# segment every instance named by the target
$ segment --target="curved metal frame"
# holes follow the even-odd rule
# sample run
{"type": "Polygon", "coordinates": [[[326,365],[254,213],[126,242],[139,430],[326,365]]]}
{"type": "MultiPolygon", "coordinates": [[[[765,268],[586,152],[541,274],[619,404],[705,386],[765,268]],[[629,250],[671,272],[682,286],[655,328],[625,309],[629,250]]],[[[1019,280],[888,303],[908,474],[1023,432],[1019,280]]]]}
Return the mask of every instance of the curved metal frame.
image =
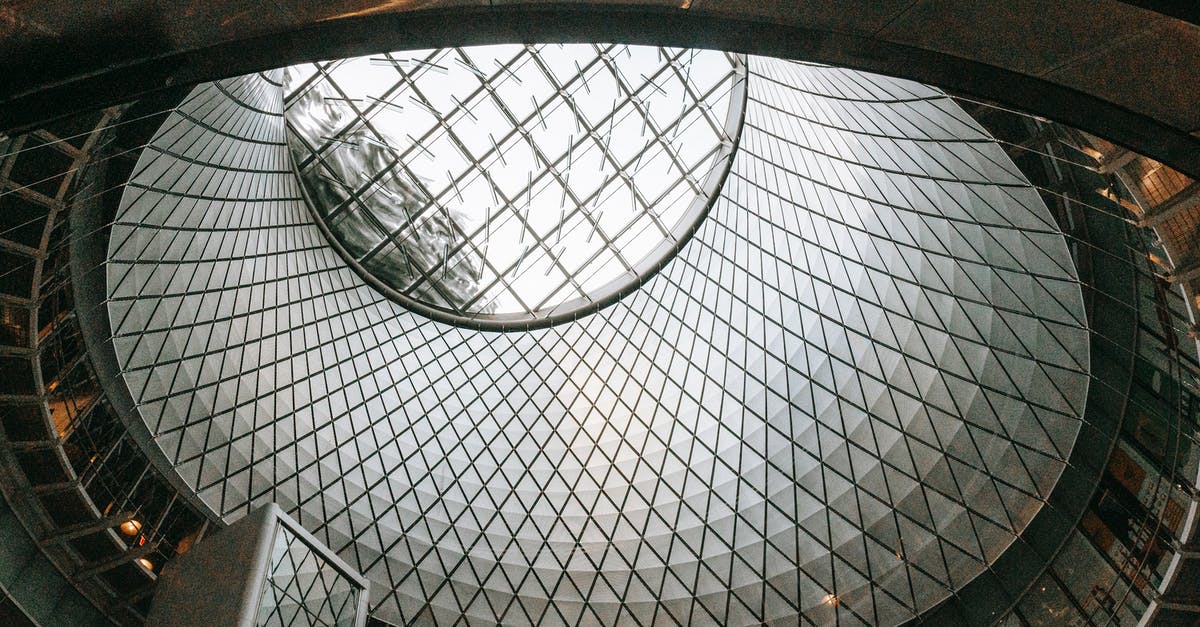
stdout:
{"type": "MultiPolygon", "coordinates": [[[[631,276],[628,271],[594,291],[597,298],[574,298],[547,309],[533,312],[533,317],[525,313],[463,315],[449,309],[432,305],[407,295],[384,282],[363,266],[348,252],[317,210],[306,186],[301,183],[300,188],[314,221],[331,245],[358,276],[385,296],[411,310],[437,321],[474,330],[507,332],[539,329],[578,319],[606,308],[642,286],[670,262],[691,239],[703,223],[719,196],[738,150],[748,95],[748,73],[745,55],[735,55],[736,63],[730,96],[730,104],[724,124],[725,135],[730,139],[713,158],[723,165],[719,168],[711,168],[702,184],[703,194],[696,196],[686,213],[695,217],[689,222],[683,221],[673,228],[674,241],[663,241],[634,266],[635,274],[631,276]]],[[[300,176],[294,159],[290,166],[299,180],[300,176]]]]}

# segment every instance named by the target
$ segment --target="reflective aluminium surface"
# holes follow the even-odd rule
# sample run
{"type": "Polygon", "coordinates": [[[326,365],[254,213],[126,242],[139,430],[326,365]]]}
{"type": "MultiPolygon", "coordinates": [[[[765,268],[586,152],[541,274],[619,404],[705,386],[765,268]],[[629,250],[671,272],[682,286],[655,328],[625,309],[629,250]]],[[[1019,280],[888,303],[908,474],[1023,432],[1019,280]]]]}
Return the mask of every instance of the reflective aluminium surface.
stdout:
{"type": "Polygon", "coordinates": [[[199,86],[168,120],[143,154],[113,225],[107,265],[113,344],[142,421],[167,463],[217,515],[234,520],[259,503],[274,500],[370,578],[372,614],[391,622],[672,623],[754,624],[772,619],[895,625],[933,607],[987,568],[1041,508],[1075,443],[1088,385],[1088,341],[1081,294],[1064,240],[1040,198],[997,145],[951,100],[928,86],[840,69],[751,57],[744,127],[721,193],[690,242],[637,290],[594,314],[527,332],[495,333],[443,323],[404,307],[365,282],[330,244],[306,204],[287,143],[282,71],[199,86]]]}
{"type": "Polygon", "coordinates": [[[744,98],[744,58],[722,52],[608,45],[515,45],[384,54],[288,68],[283,76],[289,144],[308,198],[350,264],[381,290],[403,303],[447,321],[476,326],[516,328],[591,312],[614,295],[632,290],[675,253],[703,218],[728,168],[744,98]]]}

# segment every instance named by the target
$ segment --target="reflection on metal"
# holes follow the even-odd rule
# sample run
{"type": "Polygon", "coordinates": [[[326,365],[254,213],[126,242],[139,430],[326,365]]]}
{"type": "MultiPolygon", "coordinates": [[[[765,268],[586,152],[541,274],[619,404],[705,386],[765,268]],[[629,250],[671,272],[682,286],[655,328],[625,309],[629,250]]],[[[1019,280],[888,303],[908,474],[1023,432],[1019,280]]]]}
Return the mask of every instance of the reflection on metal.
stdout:
{"type": "Polygon", "coordinates": [[[345,60],[289,68],[284,76],[289,147],[314,212],[340,252],[361,275],[394,300],[440,320],[477,328],[526,329],[575,318],[596,310],[644,282],[684,245],[708,210],[725,175],[735,147],[745,99],[745,63],[742,57],[718,52],[604,45],[561,45],[449,49],[345,60]]]}

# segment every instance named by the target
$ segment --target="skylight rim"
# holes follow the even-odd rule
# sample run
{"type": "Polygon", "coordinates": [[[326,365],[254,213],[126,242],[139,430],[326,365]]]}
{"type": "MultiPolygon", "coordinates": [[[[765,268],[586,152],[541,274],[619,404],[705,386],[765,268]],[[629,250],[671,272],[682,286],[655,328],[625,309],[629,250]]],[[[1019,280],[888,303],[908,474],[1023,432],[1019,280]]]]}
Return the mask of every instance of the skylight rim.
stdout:
{"type": "MultiPolygon", "coordinates": [[[[361,262],[352,254],[327,222],[353,210],[363,197],[356,194],[344,201],[346,206],[327,216],[321,214],[307,184],[298,185],[303,201],[322,234],[352,270],[367,283],[389,299],[414,312],[441,323],[474,330],[502,332],[530,331],[576,320],[600,311],[639,289],[671,261],[688,243],[704,222],[723,189],[738,149],[748,98],[748,64],[746,55],[724,52],[733,66],[728,74],[703,92],[709,94],[728,81],[728,105],[721,128],[725,138],[705,154],[717,153],[701,159],[672,185],[666,185],[658,200],[669,197],[678,186],[691,187],[691,173],[707,170],[698,181],[699,192],[682,212],[684,218],[670,228],[672,238],[660,241],[645,254],[622,264],[626,269],[600,286],[547,307],[534,303],[523,303],[526,311],[491,313],[474,312],[467,314],[406,294],[419,286],[437,287],[437,281],[420,280],[401,290],[390,284],[365,265],[369,260],[388,253],[391,236],[371,246],[361,262]]],[[[579,278],[586,280],[594,273],[586,274],[595,260],[593,256],[539,301],[544,304],[579,278]]],[[[297,90],[285,93],[285,101],[310,88],[314,77],[308,77],[297,90]]],[[[314,145],[305,163],[320,159],[322,147],[314,145]]],[[[289,161],[290,170],[300,179],[300,163],[294,158],[289,161]]],[[[636,219],[611,236],[614,240],[627,230],[638,226],[636,219]]],[[[541,179],[558,180],[558,173],[547,170],[541,173],[541,179]]],[[[457,251],[476,245],[470,239],[457,244],[457,251]]],[[[403,166],[398,159],[388,169],[401,170],[403,166]]],[[[706,101],[698,100],[689,108],[698,110],[706,101]]],[[[656,142],[652,141],[642,152],[652,152],[656,142]]],[[[505,273],[494,278],[492,284],[503,282],[505,273]]],[[[686,117],[673,119],[682,129],[686,117]]],[[[572,208],[572,212],[584,211],[582,205],[572,208]]],[[[700,113],[702,121],[713,116],[700,113]]],[[[475,298],[487,297],[482,290],[475,298]]],[[[611,66],[612,58],[601,63],[611,66]]],[[[597,251],[597,256],[607,249],[603,247],[597,251]]],[[[435,199],[445,194],[430,194],[435,199]]],[[[603,184],[595,193],[603,192],[603,184]]],[[[517,290],[507,287],[515,295],[517,290]]]]}

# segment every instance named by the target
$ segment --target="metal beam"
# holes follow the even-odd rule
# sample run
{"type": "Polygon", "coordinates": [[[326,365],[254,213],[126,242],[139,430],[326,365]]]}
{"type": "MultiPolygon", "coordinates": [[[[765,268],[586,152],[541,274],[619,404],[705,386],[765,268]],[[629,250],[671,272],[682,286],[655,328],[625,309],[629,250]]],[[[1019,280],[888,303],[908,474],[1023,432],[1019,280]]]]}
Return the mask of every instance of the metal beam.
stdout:
{"type": "Polygon", "coordinates": [[[1196,613],[1200,613],[1200,604],[1175,602],[1164,599],[1159,599],[1159,606],[1165,609],[1190,612],[1196,613]]]}
{"type": "Polygon", "coordinates": [[[8,445],[12,450],[25,452],[45,450],[53,450],[59,445],[59,440],[46,439],[44,440],[33,440],[9,441],[8,445]]]}
{"type": "Polygon", "coordinates": [[[1170,282],[1174,284],[1189,281],[1200,276],[1200,258],[1179,266],[1165,277],[1170,282]]]}
{"type": "Polygon", "coordinates": [[[1048,143],[1056,138],[1056,134],[1053,126],[1045,125],[1035,134],[1023,140],[1017,144],[1003,144],[1003,148],[1011,160],[1020,155],[1025,151],[1034,150],[1048,143]]]}
{"type": "MultiPolygon", "coordinates": [[[[37,404],[42,402],[43,398],[36,394],[0,394],[0,405],[22,405],[37,404]]],[[[5,299],[0,299],[0,302],[14,302],[19,306],[24,303],[31,303],[27,299],[12,301],[5,299]]]]}
{"type": "Polygon", "coordinates": [[[1137,153],[1118,146],[1114,146],[1114,151],[1110,153],[1102,154],[1098,162],[1098,172],[1101,174],[1111,174],[1123,168],[1141,155],[1137,153]]]}
{"type": "Polygon", "coordinates": [[[136,589],[116,599],[109,606],[109,615],[115,614],[114,610],[122,610],[126,609],[130,610],[137,611],[134,607],[137,603],[152,595],[156,586],[152,583],[136,589]]]}
{"type": "Polygon", "coordinates": [[[66,491],[80,487],[81,485],[80,481],[78,479],[66,481],[36,485],[33,488],[35,493],[40,495],[66,491]]]}
{"type": "Polygon", "coordinates": [[[91,578],[127,563],[150,554],[157,550],[159,542],[155,541],[128,550],[115,557],[104,560],[100,560],[81,566],[72,577],[75,582],[91,578]]]}
{"type": "Polygon", "coordinates": [[[117,514],[98,519],[64,527],[45,537],[40,543],[43,547],[99,532],[116,526],[133,519],[133,512],[122,512],[117,514]]]}
{"type": "Polygon", "coordinates": [[[1200,6],[1193,0],[1120,0],[1121,2],[1173,17],[1194,24],[1200,25],[1200,6]]]}
{"type": "Polygon", "coordinates": [[[1166,201],[1154,207],[1137,223],[1140,228],[1151,228],[1157,226],[1190,209],[1200,204],[1200,181],[1194,181],[1166,201]]]}

